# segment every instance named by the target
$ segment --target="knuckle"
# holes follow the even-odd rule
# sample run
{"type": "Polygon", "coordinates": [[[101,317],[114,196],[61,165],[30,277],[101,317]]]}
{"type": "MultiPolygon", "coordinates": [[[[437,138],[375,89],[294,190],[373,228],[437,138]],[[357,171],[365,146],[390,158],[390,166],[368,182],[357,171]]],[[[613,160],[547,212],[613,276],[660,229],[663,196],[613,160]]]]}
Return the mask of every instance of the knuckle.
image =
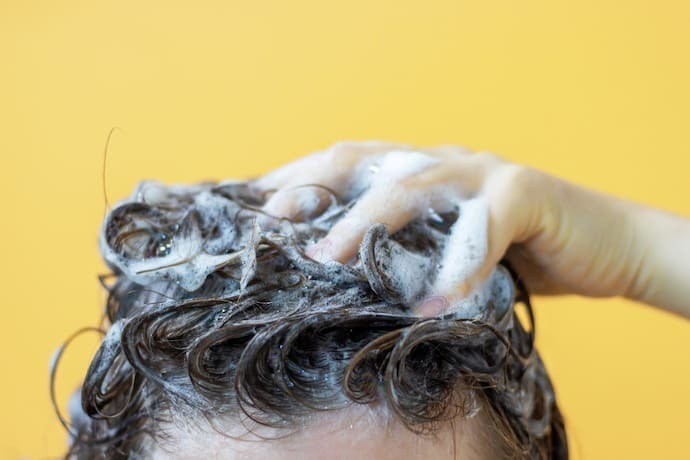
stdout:
{"type": "Polygon", "coordinates": [[[498,155],[492,152],[484,151],[480,151],[473,154],[474,159],[479,162],[489,167],[495,167],[500,165],[504,163],[504,160],[498,155]]]}
{"type": "Polygon", "coordinates": [[[354,141],[340,141],[333,144],[328,148],[328,152],[332,155],[337,156],[345,156],[354,155],[358,151],[359,143],[354,141]]]}
{"type": "Polygon", "coordinates": [[[449,152],[454,155],[467,155],[472,153],[471,149],[468,148],[468,147],[456,145],[443,145],[442,148],[447,150],[449,152]]]}
{"type": "Polygon", "coordinates": [[[489,187],[491,188],[490,193],[495,195],[510,206],[516,206],[520,203],[526,200],[530,202],[535,202],[539,200],[540,179],[540,175],[537,170],[528,166],[514,163],[506,163],[497,169],[494,178],[490,182],[489,187]]]}
{"type": "Polygon", "coordinates": [[[536,234],[546,228],[554,228],[554,222],[558,220],[558,214],[552,208],[545,176],[537,170],[525,165],[507,163],[496,171],[496,175],[491,179],[488,185],[488,194],[497,214],[509,219],[514,231],[513,240],[522,241],[536,234]]]}
{"type": "Polygon", "coordinates": [[[336,169],[350,167],[357,161],[360,155],[361,147],[360,143],[353,141],[340,141],[333,144],[324,152],[326,161],[336,169]]]}
{"type": "Polygon", "coordinates": [[[436,146],[420,149],[423,151],[436,155],[452,157],[461,156],[471,154],[471,150],[465,147],[457,145],[451,144],[441,144],[436,146]]]}
{"type": "Polygon", "coordinates": [[[499,173],[504,186],[511,190],[518,192],[526,192],[530,186],[534,183],[535,177],[534,170],[527,166],[513,163],[509,163],[502,166],[499,173]]]}

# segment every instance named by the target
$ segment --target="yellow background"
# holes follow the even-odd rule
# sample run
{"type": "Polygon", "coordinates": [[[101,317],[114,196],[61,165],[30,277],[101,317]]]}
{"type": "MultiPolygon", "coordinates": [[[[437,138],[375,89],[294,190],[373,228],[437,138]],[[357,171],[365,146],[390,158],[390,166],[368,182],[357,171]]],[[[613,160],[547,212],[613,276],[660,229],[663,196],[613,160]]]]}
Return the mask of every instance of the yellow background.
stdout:
{"type": "MultiPolygon", "coordinates": [[[[48,397],[47,370],[51,353],[74,329],[97,322],[103,298],[95,275],[104,271],[95,245],[104,207],[101,172],[106,135],[116,125],[107,161],[107,196],[112,202],[125,196],[142,177],[175,182],[254,175],[341,139],[392,139],[417,144],[455,143],[492,151],[586,185],[680,213],[690,215],[690,4],[684,0],[521,0],[425,1],[389,0],[307,1],[303,0],[151,1],[1,1],[0,6],[0,178],[2,313],[0,317],[0,458],[46,458],[63,452],[65,436],[52,413],[48,397]]],[[[690,459],[690,322],[627,301],[568,298],[537,298],[538,339],[569,423],[574,459],[690,459]]],[[[96,339],[86,336],[69,353],[59,380],[59,397],[63,402],[84,371],[96,339]]]]}

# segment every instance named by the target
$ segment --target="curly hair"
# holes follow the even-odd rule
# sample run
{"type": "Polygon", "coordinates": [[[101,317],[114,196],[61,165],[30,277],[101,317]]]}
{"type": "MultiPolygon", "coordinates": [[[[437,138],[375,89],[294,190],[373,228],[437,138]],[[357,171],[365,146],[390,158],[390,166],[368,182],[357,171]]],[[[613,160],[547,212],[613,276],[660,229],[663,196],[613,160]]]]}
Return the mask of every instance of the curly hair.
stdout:
{"type": "Polygon", "coordinates": [[[409,308],[425,296],[437,271],[444,244],[458,218],[458,210],[440,215],[432,212],[391,235],[381,223],[369,227],[354,263],[318,262],[305,255],[304,247],[322,237],[356,200],[343,201],[333,193],[330,207],[302,221],[283,219],[275,226],[259,225],[266,196],[256,191],[249,180],[172,186],[143,181],[133,195],[108,212],[101,232],[100,247],[116,281],[107,286],[106,318],[110,326],[81,386],[81,403],[66,424],[72,438],[68,458],[124,459],[145,456],[147,443],[163,436],[160,427],[172,413],[184,412],[212,419],[220,414],[247,417],[259,424],[277,428],[298,427],[309,415],[359,404],[382,403],[403,425],[419,435],[434,433],[446,422],[487,409],[511,458],[567,459],[568,453],[564,424],[549,377],[534,346],[534,324],[528,294],[511,268],[497,267],[481,294],[468,299],[464,308],[435,318],[419,318],[409,308]],[[524,304],[531,325],[524,327],[514,309],[518,303],[524,304]]]}

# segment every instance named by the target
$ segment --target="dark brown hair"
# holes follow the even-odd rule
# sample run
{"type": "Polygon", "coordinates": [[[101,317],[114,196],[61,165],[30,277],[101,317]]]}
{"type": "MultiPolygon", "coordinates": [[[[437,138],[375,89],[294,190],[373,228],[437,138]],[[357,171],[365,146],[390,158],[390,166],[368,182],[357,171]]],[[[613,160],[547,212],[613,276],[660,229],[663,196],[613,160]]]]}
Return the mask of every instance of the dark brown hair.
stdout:
{"type": "Polygon", "coordinates": [[[523,303],[533,324],[528,295],[515,273],[499,268],[497,272],[510,281],[510,296],[505,296],[505,285],[495,284],[488,302],[476,306],[471,318],[455,313],[435,318],[419,318],[409,308],[422,298],[434,276],[445,239],[458,216],[456,212],[417,219],[390,236],[383,225],[372,225],[360,248],[359,256],[353,264],[319,263],[304,254],[305,245],[321,238],[355,200],[342,203],[334,195],[331,207],[303,222],[283,220],[271,229],[256,223],[266,197],[254,191],[249,181],[168,187],[144,182],[130,199],[118,205],[107,215],[101,236],[101,249],[117,280],[108,287],[106,314],[110,326],[82,384],[80,405],[67,425],[73,440],[67,457],[122,459],[144,455],[147,440],[157,439],[169,413],[184,410],[202,417],[242,414],[261,424],[280,428],[297,426],[311,413],[338,409],[353,404],[383,403],[406,427],[419,434],[433,433],[443,424],[477,409],[469,395],[476,392],[496,425],[511,458],[565,459],[568,455],[565,430],[550,381],[534,345],[534,324],[525,329],[514,312],[515,303],[523,303]],[[403,282],[396,272],[401,265],[414,272],[403,282]]]}

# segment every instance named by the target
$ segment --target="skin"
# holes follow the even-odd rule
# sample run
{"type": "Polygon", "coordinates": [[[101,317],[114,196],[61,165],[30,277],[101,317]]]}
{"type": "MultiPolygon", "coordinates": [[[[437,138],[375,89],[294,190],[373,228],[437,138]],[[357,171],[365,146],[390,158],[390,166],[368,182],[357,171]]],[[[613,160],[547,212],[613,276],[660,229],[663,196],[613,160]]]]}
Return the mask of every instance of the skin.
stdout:
{"type": "Polygon", "coordinates": [[[231,436],[226,436],[202,424],[195,426],[185,422],[179,422],[164,429],[170,436],[168,441],[152,446],[146,457],[155,460],[215,460],[370,460],[448,460],[452,459],[473,460],[484,460],[504,458],[487,426],[485,413],[482,409],[474,417],[459,419],[453,426],[448,425],[433,437],[416,435],[394,420],[368,406],[355,406],[318,416],[297,432],[286,433],[264,427],[253,427],[258,436],[247,432],[246,428],[233,421],[221,428],[222,421],[216,421],[215,426],[231,436]]]}
{"type": "MultiPolygon", "coordinates": [[[[259,191],[273,192],[263,209],[274,218],[288,217],[298,220],[309,216],[304,210],[306,184],[321,184],[341,195],[355,184],[368,181],[366,190],[346,216],[336,223],[325,238],[307,250],[309,256],[323,262],[334,260],[345,263],[354,256],[366,230],[374,222],[387,224],[389,233],[395,232],[430,207],[438,210],[475,196],[487,199],[489,210],[487,227],[488,249],[484,262],[458,280],[456,285],[439,290],[416,308],[421,317],[439,315],[453,300],[465,295],[488,276],[492,269],[505,254],[533,294],[574,294],[597,297],[620,296],[648,304],[690,319],[690,285],[685,278],[690,269],[690,219],[675,215],[579,186],[527,166],[509,162],[491,153],[473,153],[461,147],[443,146],[422,148],[385,142],[344,142],[301,158],[253,181],[259,191]],[[385,155],[393,151],[425,154],[439,160],[430,165],[399,177],[377,180],[376,162],[386,162],[385,155]]],[[[310,213],[323,209],[331,197],[322,189],[311,187],[310,213]]],[[[405,161],[404,156],[396,156],[396,162],[405,161]]]]}

